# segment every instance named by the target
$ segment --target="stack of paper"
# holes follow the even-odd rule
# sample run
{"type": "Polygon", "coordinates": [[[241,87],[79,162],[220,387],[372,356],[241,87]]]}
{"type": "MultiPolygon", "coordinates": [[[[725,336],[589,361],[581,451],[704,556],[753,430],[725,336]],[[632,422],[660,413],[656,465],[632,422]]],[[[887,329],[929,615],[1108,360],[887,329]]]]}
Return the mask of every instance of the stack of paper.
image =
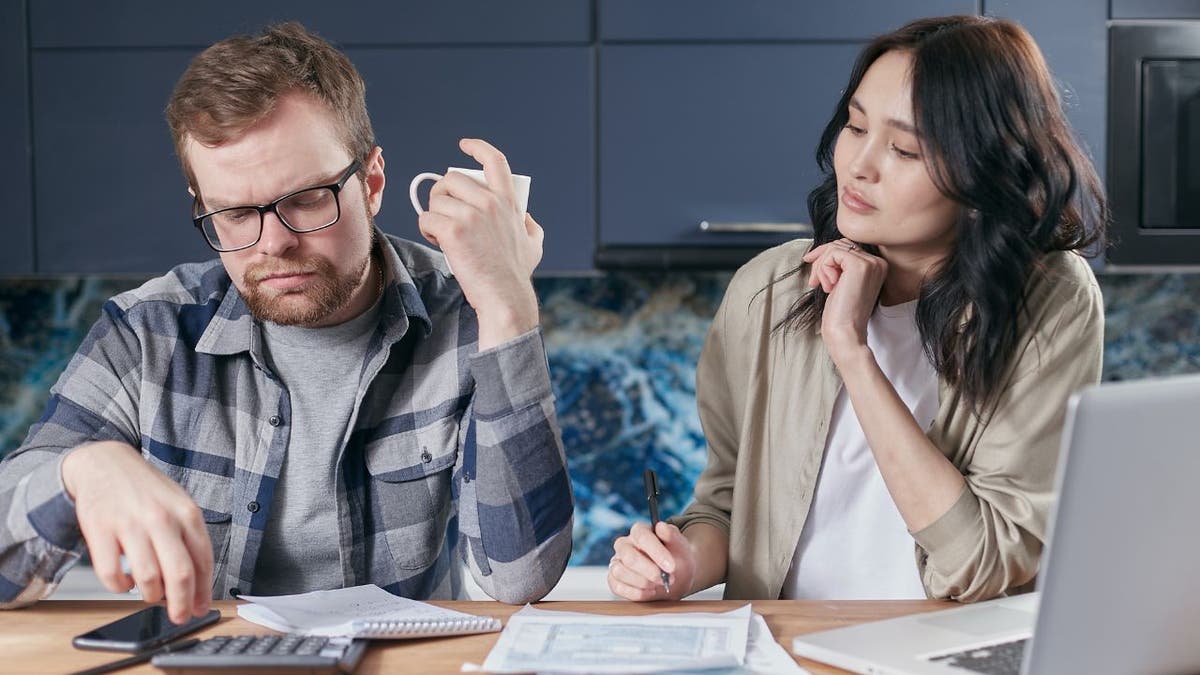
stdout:
{"type": "Polygon", "coordinates": [[[323,636],[340,636],[394,638],[423,637],[497,631],[501,628],[498,620],[446,609],[418,601],[396,596],[375,585],[365,585],[349,588],[279,596],[239,596],[252,604],[238,605],[239,617],[278,631],[323,636]]]}
{"type": "Polygon", "coordinates": [[[726,613],[669,613],[640,616],[613,616],[543,610],[527,606],[513,615],[481,669],[498,673],[545,671],[567,673],[722,673],[805,673],[774,639],[764,619],[746,606],[726,613]]]}

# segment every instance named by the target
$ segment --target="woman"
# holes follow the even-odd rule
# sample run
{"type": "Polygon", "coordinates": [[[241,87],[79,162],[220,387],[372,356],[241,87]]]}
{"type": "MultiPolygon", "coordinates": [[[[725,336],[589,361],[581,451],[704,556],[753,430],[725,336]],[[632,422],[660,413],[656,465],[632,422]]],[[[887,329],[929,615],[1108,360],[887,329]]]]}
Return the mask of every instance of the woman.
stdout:
{"type": "Polygon", "coordinates": [[[736,273],[710,331],[697,370],[698,406],[711,453],[690,507],[670,524],[638,525],[617,541],[607,580],[613,593],[632,600],[679,598],[724,581],[728,598],[949,598],[971,602],[1012,592],[1033,582],[1042,550],[1066,402],[1071,392],[1100,379],[1104,311],[1097,284],[1080,251],[1101,245],[1107,213],[1097,175],[1074,140],[1043,58],[1029,35],[1014,23],[985,17],[959,16],[915,21],[865,47],[821,141],[817,159],[827,178],[808,198],[816,240],[791,242],[763,253],[736,273]],[[670,574],[669,593],[660,579],[660,569],[670,574]]]}

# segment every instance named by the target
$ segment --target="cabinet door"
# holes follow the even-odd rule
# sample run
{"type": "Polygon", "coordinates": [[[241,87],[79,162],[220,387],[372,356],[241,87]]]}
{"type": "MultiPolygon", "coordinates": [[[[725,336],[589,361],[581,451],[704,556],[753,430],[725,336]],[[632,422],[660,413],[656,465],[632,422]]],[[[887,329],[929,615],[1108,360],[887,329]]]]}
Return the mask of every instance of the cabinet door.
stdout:
{"type": "Polygon", "coordinates": [[[30,175],[29,111],[28,90],[28,60],[24,2],[0,3],[0,82],[4,95],[0,97],[0,204],[4,205],[4,225],[0,227],[0,276],[27,274],[34,272],[33,244],[32,185],[30,175]]]}
{"type": "Polygon", "coordinates": [[[814,39],[867,40],[918,17],[977,13],[977,0],[864,0],[840,3],[787,0],[603,0],[598,0],[598,32],[603,41],[721,40],[791,40],[814,39]]]}
{"type": "Polygon", "coordinates": [[[1111,19],[1200,19],[1200,3],[1196,0],[1111,0],[1111,19]]]}
{"type": "Polygon", "coordinates": [[[744,234],[701,230],[700,223],[808,223],[806,195],[820,180],[814,157],[815,148],[846,83],[858,44],[606,46],[601,56],[600,119],[600,246],[768,246],[797,236],[793,234],[744,234]]]}
{"type": "Polygon", "coordinates": [[[1106,6],[1091,0],[1059,0],[1055,2],[1040,0],[1005,0],[987,3],[988,14],[1015,20],[1028,30],[1039,46],[1062,94],[1065,109],[1072,126],[1091,155],[1097,170],[1103,179],[1105,169],[1106,147],[1107,68],[1108,43],[1106,6]]]}
{"type": "MultiPolygon", "coordinates": [[[[384,230],[421,241],[407,195],[408,181],[416,172],[472,163],[456,149],[460,137],[476,136],[492,140],[507,153],[515,171],[533,176],[530,210],[546,228],[546,253],[541,270],[585,269],[590,265],[594,235],[591,58],[586,47],[524,47],[512,48],[360,49],[347,51],[368,82],[368,105],[391,180],[379,224],[384,230]]],[[[47,273],[157,273],[183,261],[209,258],[213,255],[190,224],[190,204],[162,112],[174,84],[192,54],[191,50],[119,51],[86,52],[49,50],[34,52],[39,271],[47,273]]]]}
{"type": "Polygon", "coordinates": [[[163,110],[174,85],[193,53],[189,50],[147,51],[34,51],[32,55],[38,272],[48,274],[103,273],[158,274],[183,261],[207,259],[213,255],[190,222],[191,200],[177,162],[163,110]]]}
{"type": "Polygon", "coordinates": [[[292,0],[211,0],[191,6],[193,11],[182,12],[180,3],[157,0],[123,0],[119,2],[97,2],[86,0],[31,0],[31,31],[34,47],[88,47],[205,46],[235,33],[258,32],[265,24],[295,19],[342,46],[350,45],[547,43],[586,42],[591,39],[591,9],[589,0],[440,0],[421,2],[396,2],[392,0],[359,0],[353,3],[323,2],[296,2],[292,0]]]}
{"type": "MultiPolygon", "coordinates": [[[[539,272],[590,269],[594,244],[594,105],[591,49],[583,47],[535,47],[356,49],[347,50],[367,81],[369,106],[379,145],[383,146],[389,180],[385,208],[377,222],[388,232],[423,242],[407,195],[410,179],[421,171],[443,172],[448,166],[477,167],[474,160],[458,151],[458,140],[466,136],[487,139],[505,153],[514,172],[532,176],[529,210],[545,230],[545,252],[539,272]]],[[[420,190],[423,203],[428,191],[428,183],[420,190]]]]}

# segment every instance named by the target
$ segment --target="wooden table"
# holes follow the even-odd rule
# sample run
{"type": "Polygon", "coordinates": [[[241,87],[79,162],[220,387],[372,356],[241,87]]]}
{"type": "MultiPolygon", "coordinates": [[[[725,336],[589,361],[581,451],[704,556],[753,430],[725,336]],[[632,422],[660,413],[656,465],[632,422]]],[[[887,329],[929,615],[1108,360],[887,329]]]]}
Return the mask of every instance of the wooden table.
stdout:
{"type": "MultiPolygon", "coordinates": [[[[64,672],[91,667],[123,657],[121,653],[76,650],[71,644],[72,637],[144,607],[143,603],[131,601],[48,601],[20,610],[0,611],[0,672],[64,672]]],[[[874,620],[950,607],[952,603],[933,601],[782,601],[753,601],[754,611],[764,616],[776,639],[790,653],[791,638],[801,634],[874,620]]],[[[463,662],[482,663],[497,639],[498,633],[407,641],[381,641],[371,647],[356,673],[459,673],[463,662]]],[[[539,608],[613,615],[667,612],[701,612],[728,611],[746,603],[738,601],[697,601],[652,603],[582,602],[539,602],[539,608]]],[[[236,600],[214,602],[223,615],[220,622],[195,634],[198,638],[226,634],[272,634],[270,630],[242,620],[236,615],[236,600]]],[[[466,612],[506,618],[521,607],[492,602],[457,601],[432,603],[466,612]]],[[[814,673],[841,673],[838,669],[800,658],[796,661],[814,673]]],[[[122,673],[161,673],[148,664],[122,673]]]]}

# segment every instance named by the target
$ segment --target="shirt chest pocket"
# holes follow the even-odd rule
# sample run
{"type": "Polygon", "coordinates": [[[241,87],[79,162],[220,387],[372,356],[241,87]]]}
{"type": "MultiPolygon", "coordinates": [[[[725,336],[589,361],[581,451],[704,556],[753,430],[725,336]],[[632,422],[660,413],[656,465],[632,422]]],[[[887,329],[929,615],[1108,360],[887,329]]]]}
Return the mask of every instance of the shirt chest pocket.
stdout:
{"type": "Polygon", "coordinates": [[[425,569],[431,565],[446,546],[447,528],[453,512],[452,475],[458,448],[458,423],[452,419],[445,419],[423,428],[390,435],[368,445],[365,452],[371,496],[373,531],[367,533],[377,537],[381,530],[396,564],[403,569],[425,569]]]}

